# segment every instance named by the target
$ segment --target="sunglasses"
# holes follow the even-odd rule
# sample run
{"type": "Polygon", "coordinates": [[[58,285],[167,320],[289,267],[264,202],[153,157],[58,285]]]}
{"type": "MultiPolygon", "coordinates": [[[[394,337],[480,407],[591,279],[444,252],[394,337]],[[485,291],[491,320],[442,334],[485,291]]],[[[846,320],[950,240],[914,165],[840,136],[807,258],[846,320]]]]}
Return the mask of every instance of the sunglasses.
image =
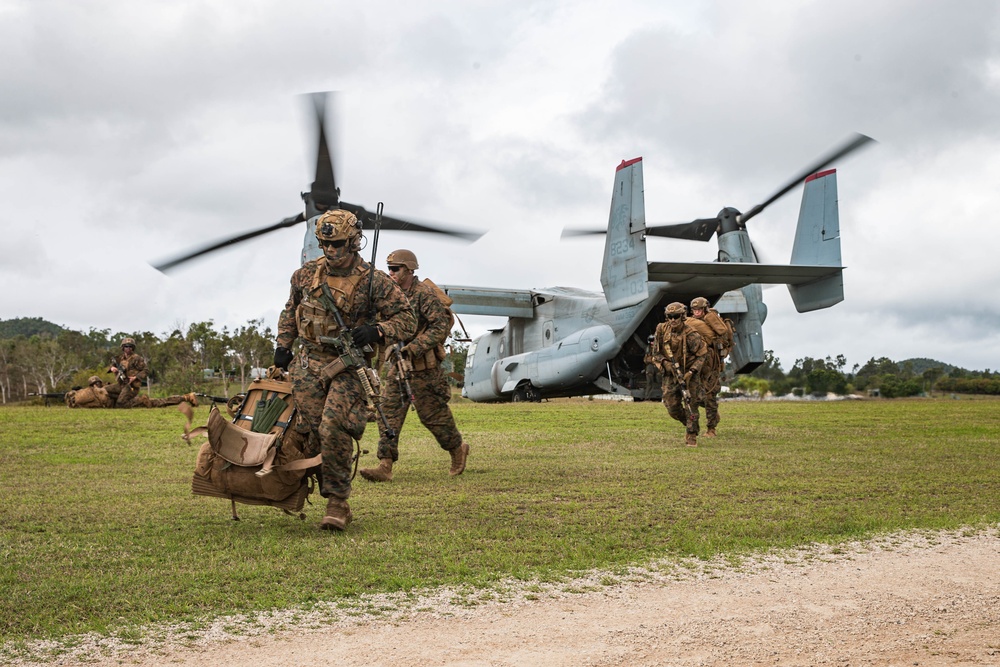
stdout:
{"type": "Polygon", "coordinates": [[[390,273],[394,273],[400,271],[403,267],[398,265],[394,265],[392,266],[388,266],[388,270],[390,273]]]}
{"type": "Polygon", "coordinates": [[[681,319],[685,316],[681,314],[672,314],[666,316],[666,319],[671,320],[681,319]]]}
{"type": "Polygon", "coordinates": [[[345,238],[340,240],[321,240],[320,245],[324,247],[341,248],[348,242],[345,238]]]}

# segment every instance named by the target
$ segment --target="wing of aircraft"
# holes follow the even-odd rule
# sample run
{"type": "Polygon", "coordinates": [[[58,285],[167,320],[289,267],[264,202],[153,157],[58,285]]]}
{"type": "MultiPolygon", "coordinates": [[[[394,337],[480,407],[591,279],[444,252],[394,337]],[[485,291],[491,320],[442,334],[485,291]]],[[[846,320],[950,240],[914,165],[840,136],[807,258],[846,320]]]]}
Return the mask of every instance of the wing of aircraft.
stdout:
{"type": "Polygon", "coordinates": [[[840,266],[777,265],[736,262],[649,262],[648,267],[648,280],[655,282],[668,282],[686,291],[701,294],[720,294],[752,283],[800,285],[838,274],[845,268],[840,266]]]}
{"type": "Polygon", "coordinates": [[[453,300],[452,310],[458,313],[504,317],[531,317],[533,313],[533,292],[529,290],[514,290],[494,288],[455,286],[447,285],[442,287],[453,300]]]}

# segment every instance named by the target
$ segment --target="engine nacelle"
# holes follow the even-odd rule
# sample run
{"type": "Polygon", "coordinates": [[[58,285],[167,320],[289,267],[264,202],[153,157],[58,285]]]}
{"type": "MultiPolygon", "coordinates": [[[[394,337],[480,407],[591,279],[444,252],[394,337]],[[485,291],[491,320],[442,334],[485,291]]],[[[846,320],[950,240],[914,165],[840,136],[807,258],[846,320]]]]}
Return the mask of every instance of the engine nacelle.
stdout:
{"type": "Polygon", "coordinates": [[[463,396],[476,401],[493,401],[508,400],[519,386],[528,383],[543,396],[547,394],[558,394],[572,387],[589,383],[602,373],[608,359],[612,358],[619,350],[612,327],[601,324],[577,331],[545,348],[506,357],[501,356],[504,345],[504,331],[492,331],[478,338],[470,348],[466,366],[463,396]]]}

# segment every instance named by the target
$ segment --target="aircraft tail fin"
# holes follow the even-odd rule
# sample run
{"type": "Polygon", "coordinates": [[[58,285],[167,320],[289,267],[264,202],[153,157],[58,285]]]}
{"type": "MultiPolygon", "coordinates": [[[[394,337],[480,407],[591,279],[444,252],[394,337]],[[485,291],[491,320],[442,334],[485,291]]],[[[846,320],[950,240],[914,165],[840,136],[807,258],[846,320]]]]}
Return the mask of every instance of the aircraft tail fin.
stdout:
{"type": "Polygon", "coordinates": [[[641,157],[621,163],[617,168],[610,212],[601,277],[601,282],[609,307],[614,311],[638,304],[648,297],[648,273],[645,240],[645,219],[642,168],[641,157]]]}
{"type": "Polygon", "coordinates": [[[805,180],[803,195],[790,264],[837,267],[841,269],[829,275],[807,283],[788,286],[793,301],[798,312],[807,312],[832,306],[844,300],[836,169],[832,169],[811,175],[805,180]]]}

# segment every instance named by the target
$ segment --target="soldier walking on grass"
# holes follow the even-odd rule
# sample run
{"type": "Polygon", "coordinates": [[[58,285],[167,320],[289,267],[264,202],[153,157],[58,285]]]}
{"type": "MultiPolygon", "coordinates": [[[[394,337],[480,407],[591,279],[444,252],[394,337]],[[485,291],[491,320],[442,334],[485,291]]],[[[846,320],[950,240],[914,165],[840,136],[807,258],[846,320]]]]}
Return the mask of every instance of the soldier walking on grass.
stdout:
{"type": "Polygon", "coordinates": [[[344,531],[353,518],[347,501],[351,493],[353,442],[363,436],[368,419],[368,394],[359,373],[345,366],[343,342],[349,337],[355,346],[363,348],[391,341],[408,340],[415,331],[415,317],[405,295],[390,278],[360,258],[362,224],[352,212],[337,209],[324,212],[310,220],[323,251],[324,257],[307,262],[293,273],[289,297],[279,318],[274,362],[277,367],[290,371],[297,417],[294,428],[308,440],[307,456],[322,455],[320,493],[329,500],[320,528],[344,531]],[[292,348],[296,340],[301,344],[293,356],[292,348]]]}
{"type": "Polygon", "coordinates": [[[434,436],[441,448],[451,454],[450,476],[460,475],[464,471],[469,450],[457,428],[448,404],[451,396],[451,388],[440,365],[445,357],[444,342],[448,338],[453,320],[447,295],[429,280],[417,278],[415,271],[419,267],[415,253],[401,248],[390,253],[387,262],[390,277],[404,292],[415,312],[417,320],[416,334],[405,342],[386,350],[387,359],[391,364],[386,380],[384,408],[393,437],[381,434],[377,454],[380,464],[376,467],[359,470],[364,478],[374,482],[390,481],[393,477],[393,465],[399,458],[398,441],[410,404],[414,406],[420,421],[434,436]]]}
{"type": "Polygon", "coordinates": [[[668,305],[665,310],[666,321],[657,325],[650,357],[663,374],[662,400],[670,416],[686,426],[686,446],[697,447],[697,436],[699,432],[699,419],[697,405],[700,395],[700,374],[707,355],[707,348],[701,336],[692,328],[685,323],[686,307],[681,303],[675,302],[668,305]]]}
{"type": "Polygon", "coordinates": [[[702,296],[691,300],[691,317],[687,318],[686,324],[697,331],[701,335],[707,346],[707,354],[701,375],[701,396],[700,405],[704,407],[706,415],[706,437],[715,437],[720,417],[718,406],[718,394],[721,389],[721,378],[724,361],[732,347],[732,334],[725,322],[716,310],[710,308],[708,300],[702,296]]]}

